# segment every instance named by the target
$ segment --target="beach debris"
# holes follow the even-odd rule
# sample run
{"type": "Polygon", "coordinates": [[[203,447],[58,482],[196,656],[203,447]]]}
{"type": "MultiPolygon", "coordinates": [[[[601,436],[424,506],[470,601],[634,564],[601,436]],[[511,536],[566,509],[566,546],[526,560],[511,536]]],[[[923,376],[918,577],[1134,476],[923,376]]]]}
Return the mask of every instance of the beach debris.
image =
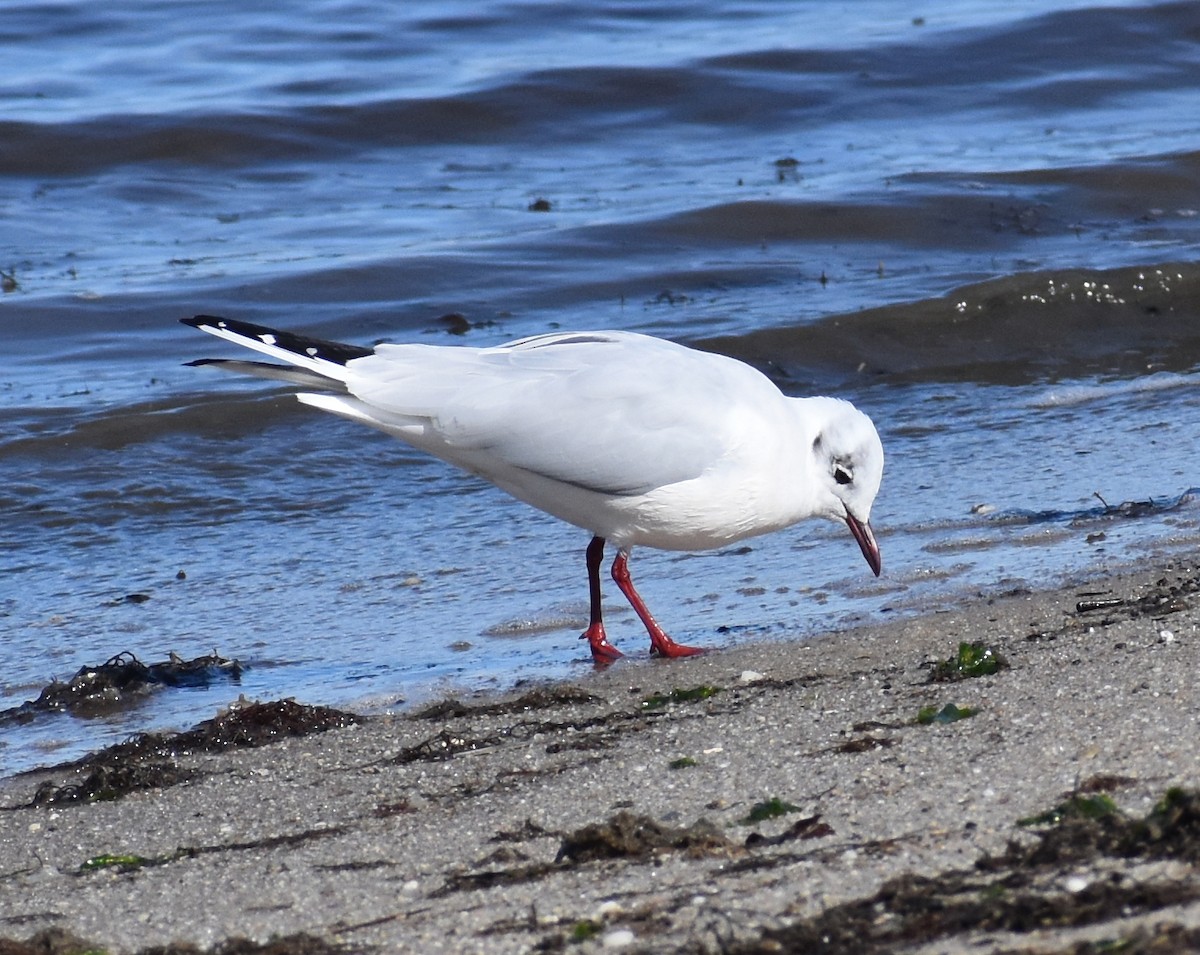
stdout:
{"type": "Polygon", "coordinates": [[[128,593],[122,597],[113,599],[103,605],[111,608],[125,605],[137,605],[147,602],[151,599],[151,595],[143,592],[128,593]]]}
{"type": "Polygon", "coordinates": [[[977,642],[961,641],[955,655],[934,665],[928,682],[949,682],[992,675],[1010,666],[1004,656],[994,647],[977,642]]]}
{"type": "MultiPolygon", "coordinates": [[[[441,325],[447,334],[458,336],[462,336],[475,329],[494,327],[496,323],[492,320],[472,321],[460,312],[448,312],[434,320],[441,325]]],[[[403,582],[407,585],[421,582],[418,578],[412,577],[403,582]]]]}
{"type": "MultiPolygon", "coordinates": [[[[374,950],[346,943],[334,943],[320,937],[304,933],[275,937],[265,942],[258,942],[242,937],[227,939],[210,950],[206,955],[350,955],[374,950]]],[[[190,948],[181,946],[177,949],[172,945],[155,953],[155,955],[194,955],[190,948]]]]}
{"type": "Polygon", "coordinates": [[[302,704],[290,699],[264,702],[241,701],[210,720],[203,721],[191,730],[164,738],[172,752],[215,752],[231,748],[263,746],[283,739],[310,735],[361,723],[362,717],[335,708],[302,704]]]}
{"type": "Polygon", "coordinates": [[[1123,598],[1113,597],[1098,597],[1078,601],[1076,605],[1076,611],[1080,613],[1086,613],[1093,612],[1097,610],[1107,610],[1122,606],[1127,602],[1123,598]]]}
{"type": "Polygon", "coordinates": [[[244,669],[239,662],[220,657],[214,649],[213,654],[186,660],[171,652],[167,661],[146,665],[128,650],[118,653],[99,666],[82,666],[67,682],[53,681],[43,689],[37,699],[0,712],[0,725],[9,722],[26,723],[47,712],[68,712],[78,716],[96,716],[134,705],[160,687],[204,687],[221,680],[237,683],[244,669]]]}
{"type": "MultiPolygon", "coordinates": [[[[1092,518],[1115,519],[1138,519],[1149,516],[1156,516],[1180,509],[1190,502],[1192,497],[1192,488],[1174,497],[1158,501],[1151,499],[1143,501],[1123,501],[1117,504],[1111,504],[1097,491],[1092,494],[1101,503],[1101,508],[1083,512],[1079,515],[1080,519],[1092,518]]],[[[1073,524],[1079,523],[1077,519],[1073,524]]]]}
{"type": "Polygon", "coordinates": [[[647,301],[646,305],[659,305],[664,304],[672,306],[687,303],[691,301],[691,297],[684,293],[674,291],[670,289],[663,289],[652,299],[647,301]]]}
{"type": "Polygon", "coordinates": [[[861,753],[883,748],[889,748],[897,743],[897,739],[893,737],[865,735],[847,740],[830,749],[829,751],[847,754],[861,753]]]}
{"type": "Polygon", "coordinates": [[[953,703],[948,703],[939,709],[935,704],[923,707],[919,710],[916,719],[917,725],[948,724],[972,717],[978,714],[979,709],[970,707],[960,707],[953,703]]]}
{"type": "Polygon", "coordinates": [[[1110,793],[1115,790],[1129,787],[1137,783],[1137,778],[1116,774],[1101,773],[1089,777],[1081,782],[1070,792],[1064,794],[1064,799],[1070,798],[1075,793],[1092,793],[1099,792],[1110,793]]]}
{"type": "Polygon", "coordinates": [[[1017,824],[1028,827],[1044,827],[1040,843],[1031,849],[1018,849],[1013,842],[1000,862],[1006,862],[1013,854],[1024,852],[1039,864],[1059,864],[1098,854],[1121,858],[1141,857],[1157,859],[1174,858],[1195,865],[1200,863],[1200,791],[1174,787],[1167,790],[1143,819],[1132,819],[1122,813],[1110,796],[1077,794],[1043,813],[1020,820],[1017,824]]]}
{"type": "Polygon", "coordinates": [[[551,832],[527,817],[520,827],[512,830],[500,830],[489,838],[489,842],[520,842],[552,836],[551,832]]]}
{"type": "Polygon", "coordinates": [[[84,940],[61,928],[55,927],[42,930],[25,941],[5,938],[0,939],[0,952],[4,955],[81,955],[94,952],[98,953],[105,951],[102,947],[84,940]]]}
{"type": "Polygon", "coordinates": [[[1126,501],[1116,504],[1109,504],[1097,491],[1092,495],[1099,501],[1099,505],[1071,510],[1049,509],[1040,511],[1012,510],[991,513],[979,512],[981,516],[987,516],[998,525],[1033,525],[1047,523],[1064,523],[1069,527],[1082,529],[1092,527],[1098,522],[1110,522],[1120,520],[1132,520],[1163,515],[1181,509],[1191,503],[1194,494],[1200,489],[1190,488],[1176,496],[1160,500],[1126,501]]]}
{"type": "Polygon", "coordinates": [[[377,804],[371,815],[377,818],[386,818],[391,816],[416,813],[421,810],[407,798],[402,798],[389,802],[377,804]]]}
{"type": "Polygon", "coordinates": [[[728,852],[735,847],[711,822],[702,819],[688,827],[675,827],[662,824],[648,816],[622,810],[605,822],[587,825],[564,837],[555,861],[578,864],[594,860],[627,857],[640,858],[680,850],[692,858],[728,852]]]}
{"type": "Polygon", "coordinates": [[[746,817],[739,821],[743,825],[751,825],[763,821],[776,818],[787,814],[801,811],[799,807],[783,800],[778,797],[773,797],[753,805],[746,817]]]}
{"type": "Polygon", "coordinates": [[[132,758],[110,753],[106,749],[95,755],[95,762],[86,761],[79,768],[77,781],[60,784],[48,781],[39,786],[28,806],[60,806],[69,804],[113,801],[133,792],[165,788],[197,778],[198,772],[184,768],[169,760],[132,758]]]}
{"type": "Polygon", "coordinates": [[[685,756],[673,760],[668,763],[668,768],[672,770],[678,770],[695,767],[699,764],[694,758],[685,756]]]}
{"type": "Polygon", "coordinates": [[[827,823],[821,821],[820,813],[798,820],[781,833],[774,836],[765,836],[755,830],[746,837],[744,845],[748,849],[776,846],[795,840],[807,840],[821,838],[835,834],[835,830],[827,823]]]}
{"type": "MultiPolygon", "coordinates": [[[[242,937],[227,939],[210,950],[206,955],[348,955],[371,950],[346,943],[335,943],[307,933],[299,933],[291,935],[275,937],[265,942],[258,942],[242,937]]],[[[189,947],[181,946],[177,949],[174,944],[158,951],[155,955],[194,955],[189,947]]]]}
{"type": "Polygon", "coordinates": [[[79,865],[79,872],[88,872],[103,869],[117,869],[121,871],[128,871],[154,864],[154,860],[135,854],[113,854],[105,853],[89,858],[79,865]]]}
{"type": "Polygon", "coordinates": [[[1149,590],[1139,596],[1120,597],[1110,591],[1082,591],[1077,594],[1076,612],[1082,614],[1103,611],[1109,612],[1103,619],[1104,624],[1120,617],[1131,619],[1146,616],[1161,618],[1169,614],[1180,612],[1190,608],[1189,597],[1200,592],[1200,576],[1193,572],[1175,576],[1174,581],[1164,577],[1157,580],[1149,590]]]}
{"type": "Polygon", "coordinates": [[[790,181],[797,182],[801,178],[799,170],[800,166],[800,161],[794,157],[790,156],[786,156],[775,160],[773,164],[775,169],[776,181],[780,183],[790,181]]]}
{"type": "Polygon", "coordinates": [[[709,699],[721,691],[719,687],[704,685],[688,689],[675,689],[666,694],[656,693],[642,700],[641,705],[643,709],[657,709],[665,707],[670,703],[683,702],[694,702],[709,699]]]}
{"type": "Polygon", "coordinates": [[[456,312],[451,312],[441,316],[436,320],[445,326],[445,330],[450,334],[455,335],[464,335],[470,330],[472,326],[470,322],[463,314],[456,312]]]}
{"type": "Polygon", "coordinates": [[[591,693],[569,685],[533,689],[515,699],[473,706],[452,698],[436,702],[413,714],[413,718],[438,721],[475,715],[500,715],[552,708],[561,705],[602,703],[603,699],[591,693]]]}
{"type": "Polygon", "coordinates": [[[1057,826],[1070,819],[1085,819],[1096,820],[1119,812],[1117,805],[1110,796],[1104,793],[1086,794],[1077,793],[1071,795],[1063,802],[1035,816],[1019,819],[1017,824],[1024,827],[1045,826],[1057,826]]]}
{"type": "Polygon", "coordinates": [[[120,872],[134,871],[141,868],[163,866],[182,860],[223,853],[298,846],[313,841],[343,835],[348,831],[342,826],[329,826],[247,841],[196,846],[180,846],[172,851],[154,856],[144,856],[134,853],[103,853],[90,857],[80,864],[76,874],[82,875],[95,871],[113,869],[120,872]]]}
{"type": "Polygon", "coordinates": [[[198,777],[199,771],[181,765],[178,760],[184,755],[266,745],[287,738],[308,735],[358,723],[360,718],[352,714],[330,708],[304,705],[289,700],[236,705],[182,733],[143,733],[56,769],[74,772],[74,780],[67,783],[45,782],[39,787],[28,805],[41,806],[114,800],[134,791],[165,788],[198,777]]]}
{"type": "Polygon", "coordinates": [[[570,931],[569,938],[572,943],[579,943],[597,936],[603,930],[603,926],[598,922],[592,919],[583,919],[575,924],[570,931]]]}
{"type": "MultiPolygon", "coordinates": [[[[1110,858],[1180,859],[1194,865],[1200,857],[1200,792],[1172,788],[1143,819],[1130,819],[1120,812],[1102,813],[1094,817],[1068,815],[1058,824],[1036,833],[1037,843],[1011,841],[1004,855],[980,857],[972,869],[953,869],[930,875],[907,873],[885,882],[876,894],[834,905],[811,917],[765,928],[755,937],[743,939],[722,951],[744,955],[773,951],[837,952],[848,951],[877,955],[901,950],[942,949],[944,940],[960,938],[964,932],[1043,932],[1053,927],[1105,925],[1118,916],[1172,911],[1175,906],[1196,901],[1198,891],[1192,881],[1152,871],[1143,877],[1085,878],[1077,871],[1066,881],[1051,877],[1069,863],[1074,869],[1110,858]]],[[[1200,945],[1200,930],[1166,918],[1124,929],[1119,938],[1096,947],[1086,943],[1072,952],[1118,951],[1143,953],[1195,951],[1200,945]]]]}
{"type": "Polygon", "coordinates": [[[1111,505],[1096,491],[1092,494],[1101,504],[1103,508],[1103,516],[1108,517],[1137,518],[1178,508],[1189,499],[1191,495],[1185,494],[1167,503],[1157,504],[1151,499],[1144,501],[1124,501],[1115,505],[1111,505]]]}
{"type": "MultiPolygon", "coordinates": [[[[635,860],[652,859],[669,852],[683,852],[692,858],[738,851],[736,845],[724,837],[714,824],[702,819],[687,827],[673,827],[661,824],[650,817],[622,810],[605,822],[586,826],[562,837],[559,850],[554,862],[533,862],[508,868],[448,873],[442,886],[430,892],[430,898],[439,898],[456,892],[477,890],[536,881],[575,865],[592,861],[623,858],[635,860]]],[[[547,834],[537,826],[537,835],[547,834]]]]}
{"type": "Polygon", "coordinates": [[[431,737],[411,746],[405,747],[388,762],[400,765],[420,761],[433,761],[449,759],[460,753],[473,751],[500,745],[505,739],[505,734],[498,734],[482,737],[470,737],[444,729],[431,737]]]}

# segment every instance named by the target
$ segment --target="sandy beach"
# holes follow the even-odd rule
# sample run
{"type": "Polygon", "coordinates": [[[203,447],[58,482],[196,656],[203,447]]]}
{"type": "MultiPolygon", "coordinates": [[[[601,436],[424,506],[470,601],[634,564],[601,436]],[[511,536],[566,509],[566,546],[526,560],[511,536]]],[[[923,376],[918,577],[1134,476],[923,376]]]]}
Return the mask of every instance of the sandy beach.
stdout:
{"type": "Polygon", "coordinates": [[[1176,561],[1059,590],[980,595],[957,610],[832,635],[812,642],[757,645],[681,661],[628,661],[560,685],[530,685],[261,746],[161,757],[151,768],[164,783],[111,800],[68,802],[50,796],[80,782],[87,769],[43,771],[0,781],[0,951],[173,951],[596,952],[1093,952],[1120,940],[1122,952],[1200,950],[1200,568],[1176,561]]]}

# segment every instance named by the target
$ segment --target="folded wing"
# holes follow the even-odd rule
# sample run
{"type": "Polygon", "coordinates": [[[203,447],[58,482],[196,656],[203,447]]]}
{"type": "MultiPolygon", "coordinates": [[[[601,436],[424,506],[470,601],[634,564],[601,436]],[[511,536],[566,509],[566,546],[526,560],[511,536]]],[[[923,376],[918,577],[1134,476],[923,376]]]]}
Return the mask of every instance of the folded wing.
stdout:
{"type": "Polygon", "coordinates": [[[737,437],[736,416],[728,409],[729,376],[755,372],[745,366],[664,341],[630,333],[539,336],[495,348],[478,349],[415,345],[380,345],[373,355],[348,362],[346,385],[360,405],[347,413],[362,417],[443,458],[486,474],[488,465],[526,470],[553,480],[607,494],[632,495],[696,477],[718,462],[737,437]]]}

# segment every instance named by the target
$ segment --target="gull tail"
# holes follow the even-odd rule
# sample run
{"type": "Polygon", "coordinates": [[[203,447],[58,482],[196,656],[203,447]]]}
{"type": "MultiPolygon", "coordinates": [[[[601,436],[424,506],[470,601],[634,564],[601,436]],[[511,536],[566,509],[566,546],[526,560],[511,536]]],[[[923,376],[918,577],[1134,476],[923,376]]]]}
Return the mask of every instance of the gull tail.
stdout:
{"type": "Polygon", "coordinates": [[[218,359],[202,359],[187,363],[194,366],[211,365],[225,370],[327,390],[345,391],[346,367],[347,362],[374,354],[373,349],[303,336],[246,322],[204,315],[181,319],[184,324],[288,363],[283,365],[253,361],[218,359]]]}

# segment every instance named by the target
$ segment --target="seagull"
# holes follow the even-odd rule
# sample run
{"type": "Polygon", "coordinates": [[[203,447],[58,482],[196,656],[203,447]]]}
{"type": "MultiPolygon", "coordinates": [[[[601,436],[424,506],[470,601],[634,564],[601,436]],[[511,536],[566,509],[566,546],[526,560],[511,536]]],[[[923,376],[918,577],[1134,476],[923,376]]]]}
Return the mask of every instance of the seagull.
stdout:
{"type": "Polygon", "coordinates": [[[231,319],[200,315],[181,322],[285,363],[205,358],[192,363],[301,385],[300,402],[382,430],[421,450],[480,477],[522,501],[593,534],[585,553],[590,599],[590,623],[583,634],[598,665],[607,665],[623,655],[608,639],[602,618],[600,573],[607,541],[617,548],[610,574],[648,631],[652,656],[688,657],[704,650],[675,642],[657,622],[633,585],[627,563],[635,545],[680,551],[714,549],[817,516],[846,524],[875,576],[881,574],[881,555],[868,518],[881,483],[884,459],[881,441],[868,415],[837,397],[786,397],[763,373],[740,361],[643,334],[622,331],[554,332],[489,347],[383,344],[370,348],[327,341],[231,319]]]}

